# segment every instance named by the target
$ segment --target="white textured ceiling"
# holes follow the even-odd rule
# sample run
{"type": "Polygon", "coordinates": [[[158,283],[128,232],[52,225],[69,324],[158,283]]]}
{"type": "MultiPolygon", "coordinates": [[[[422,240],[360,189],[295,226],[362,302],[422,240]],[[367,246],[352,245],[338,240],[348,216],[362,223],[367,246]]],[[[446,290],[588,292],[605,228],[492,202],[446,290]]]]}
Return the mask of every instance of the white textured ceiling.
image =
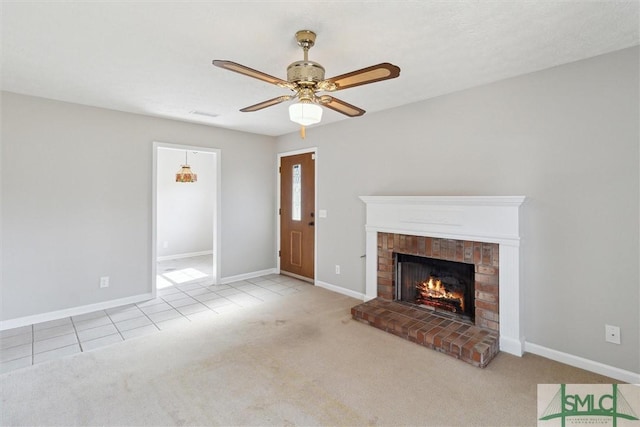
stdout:
{"type": "MultiPolygon", "coordinates": [[[[267,135],[279,135],[296,131],[298,126],[288,120],[287,103],[251,113],[240,113],[238,109],[291,92],[211,65],[213,59],[231,60],[286,80],[286,65],[303,57],[293,35],[300,29],[312,29],[319,36],[308,57],[326,67],[327,78],[382,62],[391,62],[402,68],[400,78],[335,92],[337,97],[371,112],[383,110],[639,44],[639,1],[607,1],[269,1],[256,1],[2,2],[2,90],[129,112],[178,119],[267,135]],[[215,114],[215,119],[192,114],[193,110],[215,114]]],[[[325,109],[322,125],[340,120],[359,120],[325,109]]]]}

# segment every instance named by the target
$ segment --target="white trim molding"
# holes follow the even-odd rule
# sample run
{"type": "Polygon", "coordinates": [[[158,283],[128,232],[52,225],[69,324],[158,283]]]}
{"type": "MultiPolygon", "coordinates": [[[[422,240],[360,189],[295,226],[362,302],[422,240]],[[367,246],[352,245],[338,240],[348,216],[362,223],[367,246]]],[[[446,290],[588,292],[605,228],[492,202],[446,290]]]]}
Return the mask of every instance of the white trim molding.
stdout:
{"type": "Polygon", "coordinates": [[[362,301],[365,300],[365,295],[359,292],[348,289],[321,281],[316,281],[315,284],[317,286],[328,290],[337,293],[357,299],[362,301]]]}
{"type": "Polygon", "coordinates": [[[164,261],[194,257],[199,256],[211,255],[213,254],[213,250],[207,250],[209,251],[204,251],[188,253],[176,254],[175,255],[159,256],[157,257],[157,261],[164,261]]]}
{"type": "Polygon", "coordinates": [[[640,384],[640,374],[614,367],[598,362],[548,348],[528,342],[525,342],[525,350],[530,353],[568,365],[609,377],[617,380],[626,382],[630,384],[640,384]]]}
{"type": "Polygon", "coordinates": [[[499,276],[500,350],[520,357],[524,352],[524,336],[523,317],[521,253],[520,208],[525,200],[525,196],[360,196],[361,200],[366,203],[366,285],[365,300],[377,298],[377,233],[380,232],[492,243],[498,243],[500,256],[499,276]]]}
{"type": "Polygon", "coordinates": [[[235,282],[254,278],[266,275],[273,274],[278,274],[277,269],[273,268],[272,269],[268,269],[231,276],[225,277],[220,279],[220,284],[227,284],[235,282]]]}
{"type": "Polygon", "coordinates": [[[122,306],[125,305],[146,301],[154,298],[153,293],[142,294],[113,300],[90,304],[61,310],[33,315],[2,321],[0,321],[0,331],[40,323],[93,312],[122,306]]]}

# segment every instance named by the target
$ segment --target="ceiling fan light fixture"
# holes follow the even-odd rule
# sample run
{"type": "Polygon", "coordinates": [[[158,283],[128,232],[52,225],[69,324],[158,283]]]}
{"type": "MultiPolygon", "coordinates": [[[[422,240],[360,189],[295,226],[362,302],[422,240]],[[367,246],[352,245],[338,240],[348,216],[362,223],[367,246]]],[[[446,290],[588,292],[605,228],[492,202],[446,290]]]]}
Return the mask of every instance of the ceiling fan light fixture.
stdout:
{"type": "Polygon", "coordinates": [[[289,110],[289,114],[290,120],[303,126],[308,126],[321,122],[323,108],[317,104],[306,101],[300,101],[300,102],[290,105],[289,110]]]}

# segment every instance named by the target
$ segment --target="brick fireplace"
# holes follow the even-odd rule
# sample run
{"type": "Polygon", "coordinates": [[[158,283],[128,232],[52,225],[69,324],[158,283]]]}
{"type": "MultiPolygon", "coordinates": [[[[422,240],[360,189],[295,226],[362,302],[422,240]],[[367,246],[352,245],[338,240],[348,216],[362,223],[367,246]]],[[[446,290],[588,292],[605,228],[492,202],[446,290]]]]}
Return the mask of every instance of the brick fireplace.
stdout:
{"type": "Polygon", "coordinates": [[[368,196],[360,198],[367,204],[367,235],[366,302],[353,308],[352,313],[354,318],[417,343],[443,352],[483,368],[500,350],[522,356],[524,342],[521,319],[519,209],[525,198],[520,196],[480,197],[438,197],[368,196]],[[396,278],[394,266],[397,254],[460,262],[473,265],[474,276],[475,318],[471,321],[437,313],[396,300],[396,278]]]}

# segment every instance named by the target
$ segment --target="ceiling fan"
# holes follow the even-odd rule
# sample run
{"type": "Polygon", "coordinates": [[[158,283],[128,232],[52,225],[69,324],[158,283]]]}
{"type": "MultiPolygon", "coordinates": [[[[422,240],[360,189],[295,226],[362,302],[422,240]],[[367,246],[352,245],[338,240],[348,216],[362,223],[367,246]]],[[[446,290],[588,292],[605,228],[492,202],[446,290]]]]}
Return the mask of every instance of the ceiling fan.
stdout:
{"type": "Polygon", "coordinates": [[[294,94],[281,96],[243,108],[239,111],[246,112],[253,112],[294,99],[299,101],[289,107],[290,119],[302,126],[301,134],[304,138],[304,126],[315,124],[321,120],[322,110],[321,105],[350,117],[356,117],[364,114],[365,110],[329,95],[319,95],[318,92],[331,92],[398,77],[400,73],[400,68],[390,63],[382,63],[327,79],[324,78],[325,70],[323,66],[308,59],[308,51],[315,44],[316,34],[309,30],[300,30],[295,35],[297,42],[304,52],[304,59],[290,64],[287,69],[287,80],[281,79],[231,61],[223,60],[214,60],[213,65],[270,83],[280,87],[290,89],[294,94]]]}

